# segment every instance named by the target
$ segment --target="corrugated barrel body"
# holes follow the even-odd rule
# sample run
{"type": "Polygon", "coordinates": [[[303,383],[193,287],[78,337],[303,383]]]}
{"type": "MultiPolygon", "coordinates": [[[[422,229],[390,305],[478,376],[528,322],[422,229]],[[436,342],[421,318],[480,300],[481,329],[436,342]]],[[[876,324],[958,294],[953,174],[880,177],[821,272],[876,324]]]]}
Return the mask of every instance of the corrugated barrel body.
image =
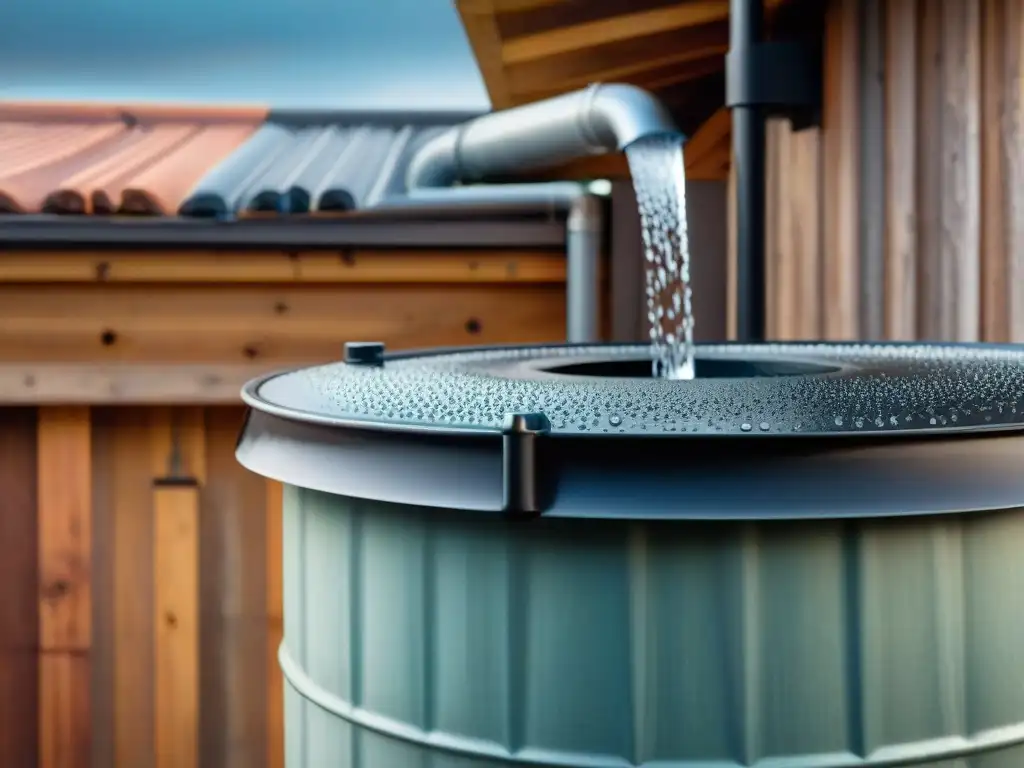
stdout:
{"type": "Polygon", "coordinates": [[[758,522],[516,519],[355,499],[288,486],[285,504],[285,640],[279,656],[288,681],[286,738],[289,768],[405,768],[488,768],[502,765],[679,768],[840,768],[914,765],[947,768],[1021,768],[1024,757],[1024,513],[1017,509],[961,515],[758,522]]]}

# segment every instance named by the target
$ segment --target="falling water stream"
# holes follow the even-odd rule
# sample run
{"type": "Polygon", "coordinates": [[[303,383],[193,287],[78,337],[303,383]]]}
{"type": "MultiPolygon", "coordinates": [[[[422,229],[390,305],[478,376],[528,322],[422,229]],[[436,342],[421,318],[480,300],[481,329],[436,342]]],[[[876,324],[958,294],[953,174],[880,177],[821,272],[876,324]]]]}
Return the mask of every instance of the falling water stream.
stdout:
{"type": "Polygon", "coordinates": [[[692,311],[682,138],[674,135],[656,135],[638,140],[625,149],[640,213],[646,270],[646,298],[653,357],[653,377],[685,380],[694,378],[695,373],[692,311]]]}

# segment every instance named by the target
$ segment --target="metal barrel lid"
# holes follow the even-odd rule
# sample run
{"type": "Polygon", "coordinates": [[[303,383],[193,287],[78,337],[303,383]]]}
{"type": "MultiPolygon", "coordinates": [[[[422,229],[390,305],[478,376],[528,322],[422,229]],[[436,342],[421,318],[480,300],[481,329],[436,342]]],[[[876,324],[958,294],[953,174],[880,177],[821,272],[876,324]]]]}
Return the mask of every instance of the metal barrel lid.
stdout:
{"type": "Polygon", "coordinates": [[[267,376],[246,384],[242,396],[251,409],[238,446],[238,459],[253,471],[295,485],[366,499],[513,514],[601,518],[674,519],[848,517],[951,513],[1002,508],[1024,504],[1024,444],[1019,443],[1024,422],[1024,348],[1009,345],[812,343],[698,345],[695,381],[652,379],[650,349],[645,345],[559,345],[438,350],[387,355],[380,343],[347,344],[343,362],[267,376]]]}

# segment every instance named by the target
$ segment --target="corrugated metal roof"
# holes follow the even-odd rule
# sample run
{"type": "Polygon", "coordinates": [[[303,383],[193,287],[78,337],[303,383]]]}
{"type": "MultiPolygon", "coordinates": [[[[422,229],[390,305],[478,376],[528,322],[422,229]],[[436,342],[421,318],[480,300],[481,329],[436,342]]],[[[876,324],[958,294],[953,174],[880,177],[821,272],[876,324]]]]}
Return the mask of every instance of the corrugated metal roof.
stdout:
{"type": "Polygon", "coordinates": [[[192,216],[225,216],[258,213],[290,213],[335,212],[367,207],[384,197],[404,191],[404,175],[413,154],[427,140],[450,125],[436,125],[401,121],[396,117],[393,123],[343,120],[333,124],[310,125],[266,123],[247,142],[204,177],[182,205],[181,214],[192,216]]]}
{"type": "Polygon", "coordinates": [[[266,109],[182,109],[162,107],[123,108],[72,104],[0,104],[0,213],[130,214],[173,215],[204,174],[246,141],[265,119],[266,109]]]}

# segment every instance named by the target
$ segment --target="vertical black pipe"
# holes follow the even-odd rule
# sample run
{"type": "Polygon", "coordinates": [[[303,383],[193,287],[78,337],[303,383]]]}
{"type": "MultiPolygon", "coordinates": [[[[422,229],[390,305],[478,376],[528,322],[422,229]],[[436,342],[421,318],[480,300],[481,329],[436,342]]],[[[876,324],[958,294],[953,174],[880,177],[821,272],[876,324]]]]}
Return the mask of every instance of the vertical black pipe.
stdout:
{"type": "MultiPolygon", "coordinates": [[[[756,105],[737,105],[732,108],[733,160],[736,173],[736,320],[737,340],[744,342],[764,341],[766,337],[765,193],[766,140],[764,108],[756,105]]],[[[745,58],[762,40],[764,21],[763,0],[730,0],[730,53],[738,59],[745,58]]],[[[743,66],[744,77],[752,70],[750,66],[743,66]]]]}

